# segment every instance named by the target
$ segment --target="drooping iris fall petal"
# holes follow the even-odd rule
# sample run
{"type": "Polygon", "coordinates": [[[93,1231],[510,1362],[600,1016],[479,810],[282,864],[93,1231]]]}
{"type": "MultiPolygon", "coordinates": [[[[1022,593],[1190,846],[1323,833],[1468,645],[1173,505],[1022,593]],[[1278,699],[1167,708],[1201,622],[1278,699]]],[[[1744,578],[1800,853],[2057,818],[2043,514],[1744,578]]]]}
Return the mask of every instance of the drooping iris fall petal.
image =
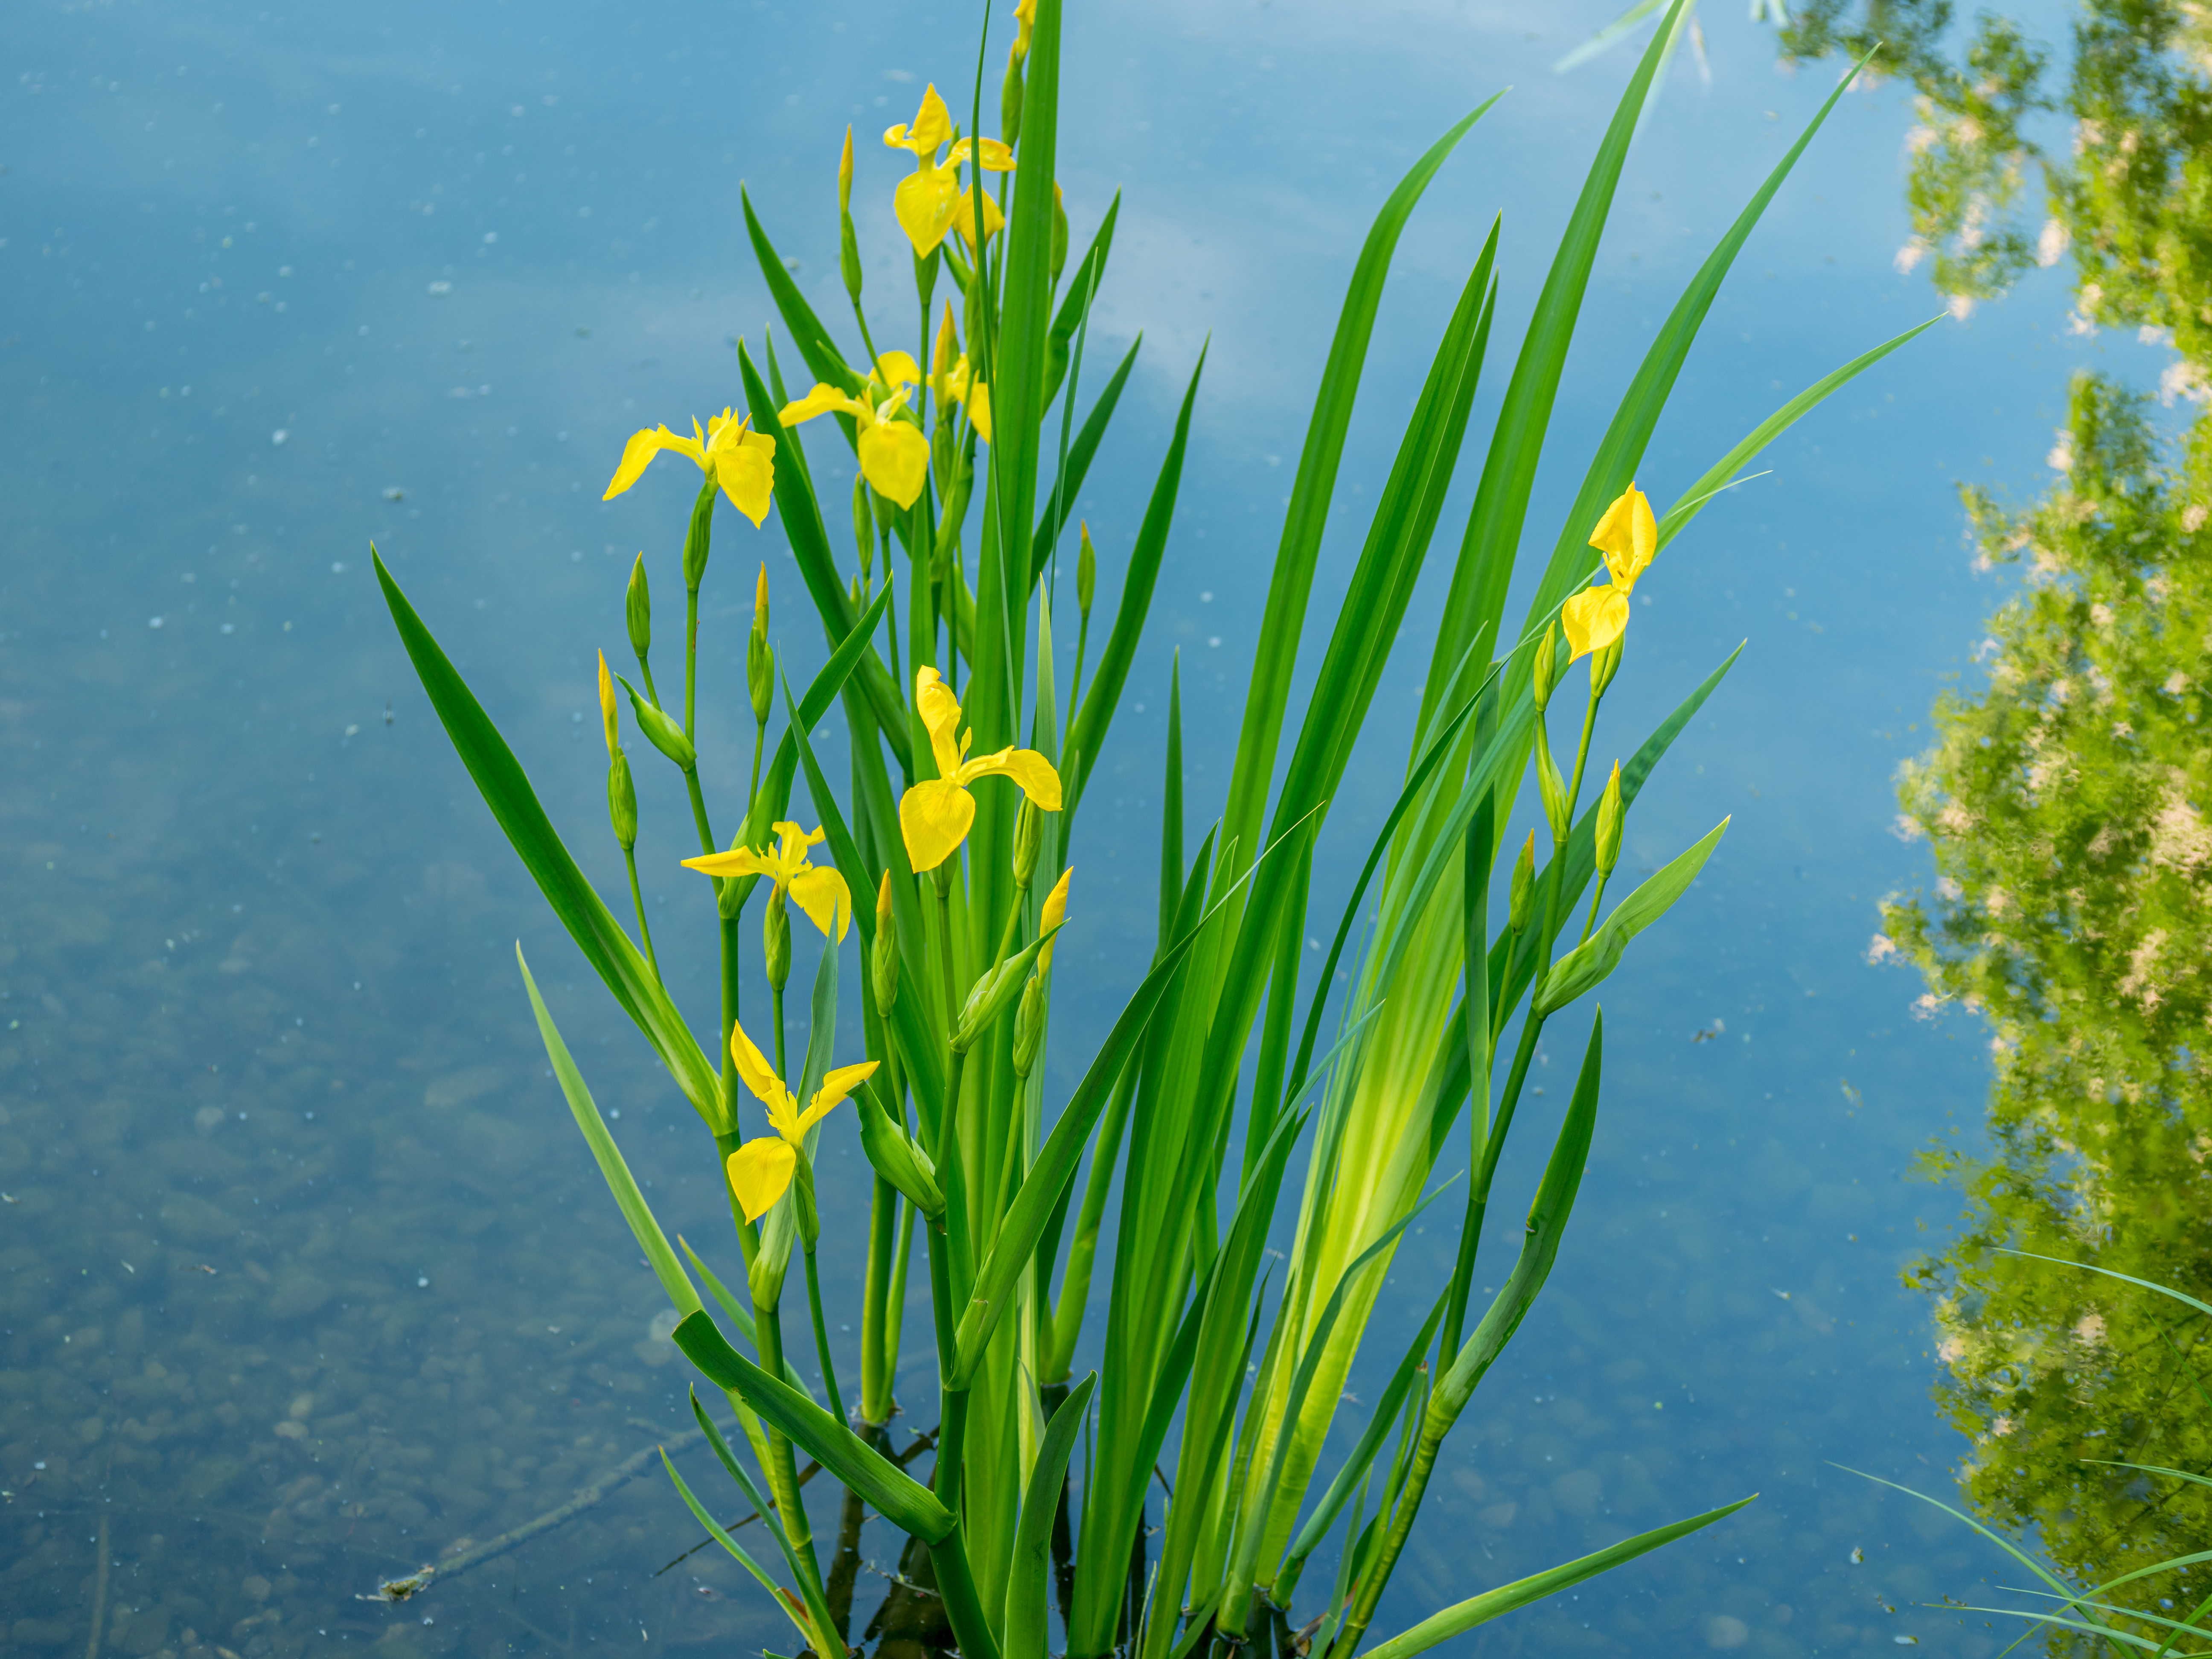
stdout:
{"type": "Polygon", "coordinates": [[[1588,588],[1569,598],[1562,606],[1559,618],[1575,659],[1607,648],[1623,636],[1630,617],[1629,594],[1657,552],[1657,523],[1647,497],[1632,483],[1607,509],[1589,538],[1589,544],[1601,552],[1611,585],[1588,588]]]}
{"type": "Polygon", "coordinates": [[[745,1086],[765,1105],[773,1135],[750,1139],[731,1154],[726,1163],[727,1177],[749,1222],[757,1221],[781,1200],[794,1178],[805,1133],[877,1070],[877,1062],[868,1061],[831,1070],[803,1114],[797,1109],[796,1099],[740,1025],[732,1024],[731,1044],[732,1060],[745,1086]]]}
{"type": "Polygon", "coordinates": [[[695,434],[687,438],[663,426],[638,431],[630,438],[602,500],[610,500],[631,488],[658,454],[666,450],[684,454],[712,476],[731,503],[758,527],[764,521],[771,501],[775,438],[750,429],[748,421],[727,408],[702,432],[694,420],[695,434]]]}
{"type": "Polygon", "coordinates": [[[779,1202],[790,1186],[796,1169],[797,1153],[792,1146],[778,1137],[760,1137],[747,1142],[729,1155],[726,1164],[727,1179],[748,1222],[756,1223],[779,1202]]]}
{"type": "Polygon", "coordinates": [[[825,936],[834,931],[842,942],[851,922],[852,906],[849,888],[836,869],[811,866],[807,849],[823,842],[825,832],[819,828],[809,833],[795,822],[780,821],[773,826],[779,839],[774,848],[758,849],[744,847],[683,860],[683,866],[717,878],[757,876],[768,878],[803,910],[825,936]]]}
{"type": "Polygon", "coordinates": [[[1575,659],[1606,648],[1623,635],[1629,619],[1630,603],[1626,592],[1616,585],[1588,588],[1570,597],[1561,607],[1560,620],[1575,659]]]}

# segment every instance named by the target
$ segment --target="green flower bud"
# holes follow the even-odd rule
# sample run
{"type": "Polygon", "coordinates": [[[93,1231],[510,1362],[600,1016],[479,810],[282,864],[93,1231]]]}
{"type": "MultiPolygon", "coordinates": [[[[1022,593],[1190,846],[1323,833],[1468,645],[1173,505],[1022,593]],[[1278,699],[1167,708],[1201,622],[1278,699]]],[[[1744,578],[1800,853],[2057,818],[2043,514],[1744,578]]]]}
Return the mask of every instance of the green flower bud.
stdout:
{"type": "Polygon", "coordinates": [[[876,1173],[911,1201],[926,1218],[933,1221],[942,1216],[946,1204],[930,1158],[891,1116],[872,1088],[864,1085],[853,1097],[860,1116],[860,1134],[864,1152],[876,1173]]]}
{"type": "Polygon", "coordinates": [[[678,723],[657,707],[641,697],[625,679],[622,681],[624,690],[628,693],[639,728],[655,748],[683,769],[689,769],[696,764],[696,749],[678,723]]]}
{"type": "Polygon", "coordinates": [[[950,1044],[955,1054],[966,1054],[1019,994],[1049,935],[1042,935],[1020,952],[994,967],[982,976],[971,989],[960,1012],[950,1044]]]}
{"type": "Polygon", "coordinates": [[[1531,830],[1515,863],[1510,888],[1509,920],[1510,929],[1516,936],[1525,933],[1532,921],[1534,890],[1534,836],[1531,830]]]}
{"type": "Polygon", "coordinates": [[[1601,877],[1609,876],[1618,864],[1625,813],[1620,763],[1616,761],[1599,804],[1595,823],[1595,866],[1601,877]]]}
{"type": "Polygon", "coordinates": [[[608,797],[611,824],[619,846],[627,853],[634,849],[637,830],[637,807],[633,777],[625,755],[618,750],[611,759],[608,780],[608,797]]]}
{"type": "Polygon", "coordinates": [[[870,963],[876,1009],[879,1018],[887,1018],[895,1005],[899,988],[899,959],[890,873],[887,869],[879,887],[876,909],[876,928],[870,963]]]}
{"type": "Polygon", "coordinates": [[[1042,840],[1042,812],[1025,794],[1020,801],[1014,833],[1012,865],[1016,887],[1024,892],[1029,889],[1040,856],[1042,840]]]}
{"type": "Polygon", "coordinates": [[[1049,282],[1055,289],[1060,280],[1068,250],[1069,240],[1069,225],[1059,185],[1055,183],[1053,211],[1053,221],[1049,246],[1049,282]]]}
{"type": "Polygon", "coordinates": [[[1593,696],[1601,698],[1620,666],[1626,635],[1615,638],[1613,642],[1591,655],[1589,672],[1593,696]]]}
{"type": "Polygon", "coordinates": [[[757,726],[764,728],[772,703],[775,673],[775,653],[766,637],[770,611],[765,564],[762,564],[757,580],[755,605],[747,647],[746,669],[749,696],[757,726]]]}
{"type": "Polygon", "coordinates": [[[790,972],[791,936],[786,890],[781,884],[773,887],[763,916],[763,940],[767,974],[773,990],[780,994],[788,981],[790,972]]]}
{"type": "Polygon", "coordinates": [[[1001,138],[1010,149],[1018,143],[1024,97],[1023,55],[1018,48],[1011,52],[1001,92],[1001,138]]]}
{"type": "Polygon", "coordinates": [[[684,556],[684,574],[687,590],[696,592],[701,585],[710,552],[712,516],[716,489],[714,477],[710,470],[696,501],[687,535],[684,556]]]}
{"type": "Polygon", "coordinates": [[[1533,665],[1534,703],[1540,713],[1546,709],[1557,681],[1559,668],[1557,652],[1559,636],[1556,623],[1547,623],[1544,638],[1536,648],[1533,665]]]}
{"type": "Polygon", "coordinates": [[[1077,593],[1079,612],[1083,618],[1087,619],[1095,597],[1097,577],[1097,559],[1093,544],[1085,522],[1079,522],[1079,547],[1077,573],[1077,593]]]}
{"type": "Polygon", "coordinates": [[[1540,793],[1555,845],[1562,844],[1568,839],[1571,830],[1571,812],[1566,786],[1551,755],[1541,722],[1538,724],[1535,749],[1540,793]]]}
{"type": "Polygon", "coordinates": [[[1045,1001],[1040,978],[1032,976],[1025,985],[1017,1012],[1012,1059],[1016,1077],[1025,1079],[1031,1071],[1042,1043],[1045,1027],[1045,1001]]]}
{"type": "Polygon", "coordinates": [[[860,572],[865,581],[871,577],[876,542],[873,516],[870,508],[870,491],[864,477],[856,475],[853,494],[852,515],[860,572]]]}
{"type": "Polygon", "coordinates": [[[803,1249],[811,1254],[815,1249],[819,1237],[819,1224],[810,1160],[803,1147],[795,1147],[796,1161],[791,1190],[794,1218],[803,1249]]]}
{"type": "Polygon", "coordinates": [[[748,1273],[749,1287],[757,1310],[766,1313],[779,1309],[781,1294],[789,1262],[791,1244],[796,1227],[783,1219],[778,1210],[772,1210],[762,1218],[758,1244],[748,1273]]]}
{"type": "Polygon", "coordinates": [[[649,653],[651,637],[650,602],[646,570],[641,551],[635,560],[626,594],[626,618],[629,637],[635,653],[642,663],[649,653]]]}

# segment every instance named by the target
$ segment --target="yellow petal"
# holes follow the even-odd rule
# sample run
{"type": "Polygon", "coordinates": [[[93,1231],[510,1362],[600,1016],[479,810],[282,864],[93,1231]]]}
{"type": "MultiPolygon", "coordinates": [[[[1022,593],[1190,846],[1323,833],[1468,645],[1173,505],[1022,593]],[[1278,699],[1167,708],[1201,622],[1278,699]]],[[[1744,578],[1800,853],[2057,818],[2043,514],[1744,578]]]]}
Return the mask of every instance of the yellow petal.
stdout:
{"type": "Polygon", "coordinates": [[[948,109],[933,83],[928,86],[912,125],[902,124],[887,131],[883,140],[887,146],[906,149],[926,160],[952,137],[952,126],[948,109]]]}
{"type": "Polygon", "coordinates": [[[930,459],[930,443],[918,428],[902,419],[864,421],[860,428],[857,447],[860,467],[869,484],[902,509],[911,507],[922,492],[930,459]]]}
{"type": "Polygon", "coordinates": [[[1006,775],[1014,779],[1034,804],[1043,811],[1059,811],[1062,805],[1061,781],[1052,764],[1036,750],[1009,748],[963,762],[957,775],[963,785],[986,775],[1006,775]]]}
{"type": "Polygon", "coordinates": [[[894,191],[894,215],[914,246],[916,258],[926,258],[934,252],[951,228],[959,194],[957,167],[937,167],[927,165],[901,181],[894,191]]]}
{"type": "Polygon", "coordinates": [[[930,737],[933,754],[940,777],[951,779],[959,771],[962,752],[956,736],[962,714],[957,698],[933,666],[924,666],[916,672],[915,708],[930,737]]]}
{"type": "Polygon", "coordinates": [[[1648,499],[1633,483],[1608,507],[1590,538],[1590,544],[1601,551],[1614,584],[1625,592],[1632,590],[1636,580],[1650,563],[1657,549],[1657,526],[1648,499]]]}
{"type": "Polygon", "coordinates": [[[1569,598],[1561,607],[1560,621],[1571,647],[1571,660],[1607,647],[1623,635],[1629,618],[1629,600],[1619,586],[1608,586],[1584,590],[1569,598]]]}
{"type": "Polygon", "coordinates": [[[617,709],[611,678],[601,652],[598,657],[598,678],[599,701],[602,710],[606,744],[611,759],[617,751],[618,732],[617,709]]]}
{"type": "Polygon", "coordinates": [[[991,414],[988,386],[977,380],[968,389],[968,394],[963,401],[978,434],[987,444],[992,441],[991,414]]]}
{"type": "Polygon", "coordinates": [[[856,1086],[872,1074],[878,1067],[878,1062],[867,1061],[831,1070],[799,1121],[801,1133],[811,1127],[850,1094],[856,1086]]]}
{"type": "Polygon", "coordinates": [[[672,450],[686,454],[703,466],[703,447],[696,440],[685,439],[663,425],[655,429],[641,429],[629,440],[615,474],[602,498],[607,500],[624,492],[635,483],[655,456],[663,450],[672,450]]]}
{"type": "Polygon", "coordinates": [[[726,852],[698,856],[681,861],[684,867],[716,877],[726,878],[752,875],[777,878],[780,872],[774,860],[754,849],[740,847],[726,852]]]}
{"type": "Polygon", "coordinates": [[[865,417],[870,412],[866,405],[835,387],[818,382],[803,398],[786,404],[779,413],[780,424],[788,427],[825,413],[836,412],[865,417]]]}
{"type": "Polygon", "coordinates": [[[787,872],[804,867],[807,861],[807,849],[823,842],[827,832],[819,828],[809,834],[799,823],[793,821],[777,821],[770,826],[778,837],[778,853],[787,872]]]}
{"type": "Polygon", "coordinates": [[[764,434],[746,430],[740,442],[720,447],[714,452],[716,481],[731,504],[759,528],[763,525],[772,503],[775,439],[764,434]]]}
{"type": "Polygon", "coordinates": [[[923,380],[920,368],[912,356],[901,350],[891,350],[878,356],[872,378],[888,389],[895,389],[902,386],[920,386],[923,380]]]}
{"type": "Polygon", "coordinates": [[[1017,55],[1025,56],[1029,49],[1035,21],[1036,0],[1018,0],[1013,14],[1017,23],[1018,33],[1014,49],[1017,55]]]}
{"type": "MultiPolygon", "coordinates": [[[[1017,164],[1011,148],[1000,140],[986,137],[981,140],[980,163],[984,170],[1003,173],[1014,170],[1017,164]]],[[[971,154],[970,140],[962,139],[956,143],[946,157],[946,165],[956,165],[965,162],[971,154]]]]}
{"type": "Polygon", "coordinates": [[[792,1182],[798,1157],[793,1148],[780,1138],[764,1137],[748,1141],[729,1155],[726,1163],[727,1179],[748,1222],[757,1222],[781,1199],[792,1182]]]}
{"type": "Polygon", "coordinates": [[[959,352],[951,307],[948,300],[945,304],[933,349],[933,370],[940,377],[949,371],[959,352]]]}
{"type": "MultiPolygon", "coordinates": [[[[951,218],[951,227],[971,248],[975,220],[975,199],[972,191],[963,191],[955,205],[951,218]]],[[[986,242],[1003,227],[1004,219],[994,200],[987,194],[982,198],[983,233],[986,242]]]]}
{"type": "Polygon", "coordinates": [[[791,1095],[760,1050],[738,1024],[733,1021],[730,1045],[732,1060],[740,1077],[749,1089],[774,1114],[777,1107],[788,1100],[791,1095]]]}
{"type": "Polygon", "coordinates": [[[842,875],[833,868],[808,866],[794,873],[788,881],[788,896],[826,937],[834,931],[841,943],[851,922],[852,907],[850,891],[842,875]]]}
{"type": "Polygon", "coordinates": [[[911,868],[919,874],[933,869],[956,851],[971,828],[976,808],[965,789],[947,779],[920,781],[907,790],[899,805],[901,828],[911,868]]]}

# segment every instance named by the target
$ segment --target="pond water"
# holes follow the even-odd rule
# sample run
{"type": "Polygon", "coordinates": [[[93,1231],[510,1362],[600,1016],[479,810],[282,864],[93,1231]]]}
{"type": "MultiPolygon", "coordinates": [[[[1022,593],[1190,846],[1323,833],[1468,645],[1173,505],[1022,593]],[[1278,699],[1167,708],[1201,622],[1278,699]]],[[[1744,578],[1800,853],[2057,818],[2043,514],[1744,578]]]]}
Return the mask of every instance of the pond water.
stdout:
{"type": "MultiPolygon", "coordinates": [[[[836,144],[906,117],[924,81],[964,87],[972,20],[951,5],[770,7],[685,16],[567,1],[456,9],[42,3],[15,15],[0,181],[0,407],[9,549],[0,572],[0,1626],[9,1651],[259,1659],[378,1643],[386,1656],[572,1651],[580,1645],[753,1648],[788,1636],[637,1454],[683,1433],[685,1367],[653,1317],[662,1304],[550,1080],[516,981],[519,937],[670,1227],[730,1262],[726,1209],[691,1119],[626,1024],[599,999],[455,761],[398,648],[368,570],[374,539],[514,743],[556,818],[610,894],[622,883],[603,813],[592,653],[620,641],[619,599],[632,554],[670,564],[678,485],[598,495],[637,427],[708,412],[735,395],[733,341],[772,315],[743,231],[742,179],[805,288],[834,288],[836,144]],[[611,1481],[565,1522],[393,1607],[361,1600],[381,1578],[484,1542],[611,1481]]],[[[1954,319],[1845,389],[1653,573],[1632,678],[1670,703],[1741,639],[1734,673],[1659,774],[1632,824],[1628,861],[1655,864],[1725,811],[1735,826],[1698,889],[1608,989],[1612,1072],[1591,1173],[1554,1279],[1455,1437],[1377,1629],[1680,1513],[1761,1493],[1726,1525],[1486,1630],[1480,1653],[1994,1653],[2014,1628],[1933,1606],[2021,1576],[1961,1524],[1838,1466],[1955,1500],[1974,1454],[1947,1359],[1972,1320],[1902,1276],[1961,1224],[1957,1184],[1928,1178],[1929,1147],[1981,1156],[1990,1030],[1972,1010],[1915,1018],[1925,986],[1899,963],[1871,962],[1882,899],[1934,885],[1926,841],[1900,832],[1893,774],[1931,743],[1931,700],[1979,684],[1986,619],[2019,586],[2017,571],[1978,574],[1955,484],[2027,498],[2052,477],[2069,374],[2085,364],[2152,387],[2174,359],[2161,342],[2070,328],[2071,264],[2030,270],[2002,301],[1954,319]]],[[[1176,539],[1112,760],[1115,812],[1094,814],[1075,860],[1101,872],[1067,958],[1121,990],[1151,948],[1150,865],[1117,878],[1114,820],[1151,845],[1169,651],[1182,651],[1194,796],[1218,797],[1263,583],[1335,305],[1369,217],[1410,158],[1467,106],[1510,82],[1415,218],[1388,297],[1346,473],[1347,501],[1377,488],[1436,332],[1493,213],[1503,213],[1501,337],[1515,339],[1630,58],[1548,66],[1607,18],[1608,4],[1380,8],[1290,1],[1080,8],[1071,23],[1064,185],[1082,234],[1111,190],[1125,192],[1098,328],[1117,349],[1143,329],[1132,395],[1082,501],[1111,584],[1167,422],[1202,343],[1212,342],[1176,539]]],[[[1895,80],[1844,100],[1713,310],[1642,482],[1662,504],[1787,394],[1945,304],[1894,256],[1913,232],[1902,189],[1912,88],[1895,80]]],[[[1709,84],[1686,51],[1624,179],[1534,514],[1547,526],[1680,283],[1833,84],[1832,60],[1779,74],[1771,33],[1732,9],[1705,21],[1709,84]]],[[[708,730],[732,738],[753,543],[726,530],[706,595],[708,730]]],[[[1410,670],[1389,678],[1333,822],[1364,848],[1419,696],[1410,670]]],[[[825,1271],[857,1273],[857,1149],[828,1144],[825,1271]]],[[[793,665],[819,659],[807,601],[779,537],[759,538],[793,665]]],[[[897,274],[892,174],[863,149],[863,240],[897,274]]],[[[671,981],[710,983],[712,939],[672,922],[660,949],[671,981]]],[[[880,1601],[897,1541],[880,1522],[861,1535],[856,1607],[880,1601]]],[[[1385,1296],[1370,1352],[1417,1326],[1425,1295],[1385,1296]]],[[[927,1426],[927,1357],[909,1346],[902,1432],[927,1426]]],[[[1413,1242],[1395,1271],[1409,1291],[1449,1261],[1449,1242],[1413,1242]]],[[[654,912],[684,891],[671,857],[647,862],[654,912]]],[[[681,798],[641,766],[648,820],[681,798]]],[[[2065,15],[2031,9],[2027,24],[2063,39],[2065,15]]]]}

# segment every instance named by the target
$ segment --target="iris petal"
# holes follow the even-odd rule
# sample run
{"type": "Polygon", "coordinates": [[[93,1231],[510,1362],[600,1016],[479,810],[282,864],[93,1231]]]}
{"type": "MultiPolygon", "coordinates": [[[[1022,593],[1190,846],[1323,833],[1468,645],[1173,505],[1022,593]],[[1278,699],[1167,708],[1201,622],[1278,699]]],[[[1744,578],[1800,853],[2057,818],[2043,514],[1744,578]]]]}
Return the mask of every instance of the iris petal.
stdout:
{"type": "Polygon", "coordinates": [[[834,931],[841,943],[851,922],[852,907],[849,890],[842,875],[833,868],[803,867],[791,876],[787,885],[789,896],[826,937],[834,931]]]}
{"type": "Polygon", "coordinates": [[[1061,781],[1051,763],[1038,751],[1011,747],[964,762],[957,776],[964,784],[986,775],[1005,775],[1014,779],[1034,804],[1042,811],[1059,811],[1062,805],[1061,781]]]}
{"type": "Polygon", "coordinates": [[[803,398],[786,404],[779,413],[780,423],[788,427],[825,413],[836,412],[866,417],[869,413],[866,406],[836,387],[818,382],[803,398]]]}
{"type": "Polygon", "coordinates": [[[962,713],[956,697],[933,666],[923,666],[916,673],[916,708],[931,739],[933,755],[940,776],[950,779],[958,771],[961,763],[957,732],[962,713]]]}
{"type": "Polygon", "coordinates": [[[780,872],[772,859],[751,848],[740,847],[725,852],[699,856],[682,860],[682,866],[716,877],[726,878],[751,875],[776,878],[780,872]]]}
{"type": "Polygon", "coordinates": [[[684,438],[663,425],[655,429],[641,429],[629,440],[615,474],[602,498],[605,501],[626,491],[637,481],[654,457],[664,449],[684,453],[703,465],[703,447],[696,441],[684,438]]]}
{"type": "Polygon", "coordinates": [[[1561,607],[1560,621],[1571,645],[1573,660],[1606,648],[1623,635],[1629,619],[1630,606],[1626,593],[1619,586],[1611,586],[1586,589],[1569,598],[1561,607]]]}
{"type": "Polygon", "coordinates": [[[911,507],[922,492],[930,459],[930,443],[917,428],[902,420],[869,421],[861,423],[857,443],[859,465],[869,484],[902,509],[911,507]]]}
{"type": "Polygon", "coordinates": [[[901,181],[894,191],[894,215],[913,244],[917,258],[925,258],[935,252],[951,227],[960,194],[957,167],[926,165],[901,181]]]}
{"type": "Polygon", "coordinates": [[[907,790],[899,805],[901,828],[912,869],[919,874],[933,869],[956,851],[967,835],[975,817],[975,804],[966,790],[947,778],[920,781],[907,790]]]}
{"type": "Polygon", "coordinates": [[[727,1178],[748,1222],[757,1222],[781,1200],[791,1185],[797,1162],[796,1151],[780,1138],[763,1137],[747,1142],[729,1155],[726,1164],[727,1178]]]}
{"type": "Polygon", "coordinates": [[[766,1059],[739,1024],[732,1023],[730,1045],[732,1056],[742,1081],[758,1100],[769,1108],[772,1118],[776,1107],[789,1097],[789,1092],[766,1059]]]}

